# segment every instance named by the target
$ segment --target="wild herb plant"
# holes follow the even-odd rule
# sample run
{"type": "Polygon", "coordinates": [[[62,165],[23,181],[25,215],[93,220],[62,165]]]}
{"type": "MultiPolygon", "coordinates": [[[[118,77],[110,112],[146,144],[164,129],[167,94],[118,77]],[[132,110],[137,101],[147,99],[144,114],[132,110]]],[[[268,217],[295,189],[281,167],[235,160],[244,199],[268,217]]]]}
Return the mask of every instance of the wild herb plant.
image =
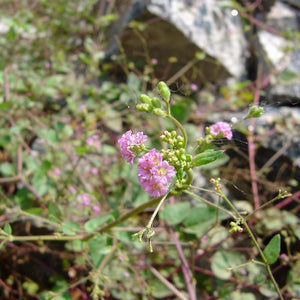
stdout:
{"type": "MultiPolygon", "coordinates": [[[[252,200],[252,193],[247,193],[248,202],[229,197],[225,185],[228,176],[219,174],[216,166],[227,160],[226,152],[215,147],[214,142],[220,140],[233,141],[231,125],[221,121],[208,127],[205,136],[193,143],[193,136],[202,134],[199,127],[185,121],[196,116],[199,109],[218,108],[214,96],[207,94],[201,103],[194,103],[193,95],[201,88],[184,76],[186,70],[205,57],[205,53],[196,53],[194,59],[167,81],[173,83],[183,76],[186,98],[171,93],[164,83],[159,84],[157,96],[143,94],[137,107],[142,113],[133,110],[134,98],[157,83],[153,67],[160,62],[150,56],[143,72],[139,72],[132,61],[126,61],[125,52],[121,55],[126,81],[113,80],[109,74],[114,63],[105,61],[106,29],[116,17],[113,1],[100,1],[92,0],[76,2],[52,1],[3,0],[1,4],[1,25],[8,30],[0,35],[1,55],[0,152],[1,240],[0,297],[32,299],[110,298],[121,299],[177,298],[182,299],[201,297],[224,299],[255,299],[257,295],[269,298],[282,297],[289,299],[300,297],[299,278],[299,255],[293,248],[296,237],[300,237],[297,213],[282,209],[283,204],[274,202],[286,195],[283,191],[267,203],[252,200]],[[200,172],[211,178],[211,191],[198,185],[200,172]],[[286,281],[281,282],[279,291],[274,278],[282,273],[286,281]],[[129,163],[120,158],[117,142],[119,138],[122,155],[129,163]],[[132,234],[144,242],[132,239],[132,234]]],[[[246,81],[225,88],[221,91],[231,107],[246,107],[253,99],[252,82],[246,81]]],[[[254,118],[261,114],[261,107],[253,106],[246,117],[254,118]]],[[[279,185],[262,180],[265,189],[275,192],[279,185]]],[[[252,137],[249,149],[253,151],[253,126],[250,133],[243,127],[242,131],[252,137]]],[[[143,24],[136,23],[141,35],[143,24]]],[[[254,162],[254,151],[250,159],[254,162]]]]}

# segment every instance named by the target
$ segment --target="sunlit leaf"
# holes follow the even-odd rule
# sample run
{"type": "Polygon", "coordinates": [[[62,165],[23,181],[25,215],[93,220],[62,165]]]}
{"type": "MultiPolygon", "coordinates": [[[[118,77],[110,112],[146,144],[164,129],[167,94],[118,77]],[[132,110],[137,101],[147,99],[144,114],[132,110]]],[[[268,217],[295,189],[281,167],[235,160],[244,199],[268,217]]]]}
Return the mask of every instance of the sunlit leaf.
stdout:
{"type": "Polygon", "coordinates": [[[188,214],[190,210],[190,206],[188,202],[180,202],[182,203],[178,203],[171,205],[166,205],[164,209],[160,212],[160,217],[165,220],[171,225],[175,225],[178,224],[183,221],[183,220],[188,214]]]}
{"type": "Polygon", "coordinates": [[[270,265],[276,262],[280,253],[280,235],[278,234],[272,238],[265,248],[263,252],[267,261],[270,265]]]}

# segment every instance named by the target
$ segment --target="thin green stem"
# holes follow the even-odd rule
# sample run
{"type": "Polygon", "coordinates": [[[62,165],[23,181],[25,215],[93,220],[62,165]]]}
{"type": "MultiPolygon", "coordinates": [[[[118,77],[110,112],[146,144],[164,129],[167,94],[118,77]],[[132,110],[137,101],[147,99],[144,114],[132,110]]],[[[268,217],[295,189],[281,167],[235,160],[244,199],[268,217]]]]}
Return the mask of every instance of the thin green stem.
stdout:
{"type": "Polygon", "coordinates": [[[254,244],[259,253],[262,260],[269,276],[273,284],[280,299],[283,300],[283,297],[280,290],[278,285],[273,275],[269,264],[264,254],[250,228],[247,223],[247,219],[242,216],[234,206],[231,202],[221,190],[220,188],[216,188],[219,195],[223,198],[236,214],[245,228],[250,238],[254,244]]]}
{"type": "Polygon", "coordinates": [[[155,210],[152,215],[146,227],[146,228],[150,229],[152,226],[153,222],[161,207],[168,195],[169,194],[165,194],[161,199],[155,210]]]}
{"type": "Polygon", "coordinates": [[[273,284],[280,299],[280,300],[284,300],[284,299],[281,292],[279,287],[273,275],[269,264],[265,256],[258,243],[251,230],[246,221],[247,220],[244,220],[242,216],[239,217],[243,219],[242,225],[243,224],[251,239],[258,251],[263,261],[264,265],[271,280],[273,284]]]}
{"type": "Polygon", "coordinates": [[[236,219],[236,216],[230,211],[224,208],[223,207],[213,203],[198,195],[194,193],[187,190],[184,190],[183,192],[191,196],[196,198],[210,206],[218,209],[224,212],[229,215],[234,219],[236,219]]]}
{"type": "Polygon", "coordinates": [[[179,121],[171,115],[170,110],[168,107],[168,103],[167,106],[167,116],[180,130],[182,134],[184,140],[184,144],[182,148],[185,148],[187,144],[187,136],[185,131],[183,127],[179,121]]]}
{"type": "Polygon", "coordinates": [[[223,198],[233,211],[235,212],[236,216],[238,216],[238,218],[241,218],[241,216],[237,209],[235,207],[232,203],[221,190],[218,190],[217,193],[221,198],[223,198]]]}
{"type": "Polygon", "coordinates": [[[0,240],[4,240],[12,242],[23,241],[69,241],[81,239],[84,239],[85,235],[81,235],[65,236],[57,234],[58,235],[53,234],[55,235],[46,235],[26,236],[16,236],[12,235],[6,236],[0,236],[0,240]]]}
{"type": "MultiPolygon", "coordinates": [[[[81,240],[85,241],[93,237],[97,234],[108,232],[112,228],[130,218],[145,210],[146,208],[151,207],[158,203],[161,199],[161,197],[156,197],[141,205],[125,213],[114,221],[102,227],[94,233],[86,235],[86,234],[77,235],[69,236],[62,235],[57,233],[53,235],[46,235],[26,236],[22,236],[6,235],[4,236],[0,235],[0,241],[8,241],[12,242],[23,241],[64,241],[81,240]]],[[[169,193],[166,198],[172,197],[169,193]]]]}

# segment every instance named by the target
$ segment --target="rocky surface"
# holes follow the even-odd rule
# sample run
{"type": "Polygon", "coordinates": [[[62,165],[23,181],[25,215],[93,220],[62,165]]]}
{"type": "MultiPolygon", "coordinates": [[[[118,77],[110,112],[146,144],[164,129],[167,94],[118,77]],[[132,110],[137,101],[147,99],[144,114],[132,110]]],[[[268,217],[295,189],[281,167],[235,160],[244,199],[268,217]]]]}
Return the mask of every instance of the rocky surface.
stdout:
{"type": "Polygon", "coordinates": [[[291,39],[288,35],[292,32],[296,32],[300,29],[299,25],[300,11],[282,2],[277,1],[266,16],[265,22],[270,30],[260,29],[257,34],[261,49],[258,49],[260,62],[264,64],[267,72],[275,74],[271,78],[271,84],[268,93],[269,102],[273,104],[300,104],[300,98],[300,37],[291,39]],[[282,32],[286,34],[279,34],[282,32]]]}
{"type": "MultiPolygon", "coordinates": [[[[244,75],[247,55],[247,45],[239,15],[236,10],[220,7],[213,1],[205,0],[201,1],[175,0],[171,1],[157,0],[144,1],[140,0],[133,0],[114,28],[114,33],[122,31],[121,42],[124,52],[129,60],[138,68],[154,61],[155,76],[162,80],[168,79],[187,66],[188,71],[183,69],[186,76],[199,85],[211,81],[215,82],[232,76],[239,79],[244,75]],[[129,26],[122,32],[125,23],[129,24],[130,20],[134,20],[146,24],[145,28],[141,31],[129,26]],[[198,51],[198,60],[195,60],[195,55],[198,51]],[[145,58],[145,48],[149,56],[145,58]]],[[[176,75],[174,79],[178,79],[182,76],[176,75]]]]}
{"type": "Polygon", "coordinates": [[[255,77],[255,72],[256,65],[261,65],[266,76],[271,75],[269,85],[266,89],[267,95],[266,100],[275,105],[292,105],[300,103],[300,48],[299,35],[300,13],[298,0],[288,0],[284,1],[274,0],[263,1],[253,13],[253,18],[250,22],[252,30],[245,31],[245,24],[241,23],[240,12],[236,9],[222,6],[217,1],[203,0],[196,1],[184,0],[128,0],[119,2],[120,17],[113,27],[111,37],[115,42],[116,36],[120,36],[120,43],[110,42],[110,53],[115,53],[120,44],[130,64],[136,68],[145,71],[143,68],[148,65],[154,68],[156,77],[161,80],[169,80],[173,82],[187,79],[201,87],[208,83],[219,83],[228,78],[245,79],[250,75],[255,77]],[[194,59],[198,52],[198,60],[194,59]],[[249,52],[253,57],[249,59],[249,52]]]}

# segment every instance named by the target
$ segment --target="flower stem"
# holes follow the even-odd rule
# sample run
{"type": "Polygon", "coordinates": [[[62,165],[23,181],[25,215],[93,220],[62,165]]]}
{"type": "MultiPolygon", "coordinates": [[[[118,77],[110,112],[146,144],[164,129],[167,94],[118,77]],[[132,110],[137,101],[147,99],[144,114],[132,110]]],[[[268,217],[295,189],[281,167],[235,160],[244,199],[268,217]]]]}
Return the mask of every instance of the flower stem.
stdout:
{"type": "Polygon", "coordinates": [[[153,222],[161,207],[168,195],[168,193],[164,195],[161,199],[152,215],[146,227],[148,229],[150,229],[152,226],[153,222]]]}
{"type": "Polygon", "coordinates": [[[205,203],[209,206],[216,208],[224,212],[230,216],[234,219],[236,219],[236,216],[230,211],[224,208],[223,207],[213,203],[198,195],[194,193],[187,190],[184,190],[183,192],[195,198],[196,198],[205,203]]]}
{"type": "Polygon", "coordinates": [[[236,214],[246,230],[250,238],[258,251],[261,258],[269,276],[271,280],[280,299],[280,300],[284,300],[284,299],[281,292],[279,287],[273,275],[269,264],[265,256],[256,239],[252,231],[248,225],[246,220],[238,211],[231,202],[222,191],[218,187],[217,191],[219,195],[223,198],[236,214]]]}
{"type": "Polygon", "coordinates": [[[185,131],[183,127],[179,121],[171,115],[170,110],[167,105],[167,116],[180,130],[182,134],[184,141],[183,148],[185,148],[187,144],[187,136],[185,131]]]}

